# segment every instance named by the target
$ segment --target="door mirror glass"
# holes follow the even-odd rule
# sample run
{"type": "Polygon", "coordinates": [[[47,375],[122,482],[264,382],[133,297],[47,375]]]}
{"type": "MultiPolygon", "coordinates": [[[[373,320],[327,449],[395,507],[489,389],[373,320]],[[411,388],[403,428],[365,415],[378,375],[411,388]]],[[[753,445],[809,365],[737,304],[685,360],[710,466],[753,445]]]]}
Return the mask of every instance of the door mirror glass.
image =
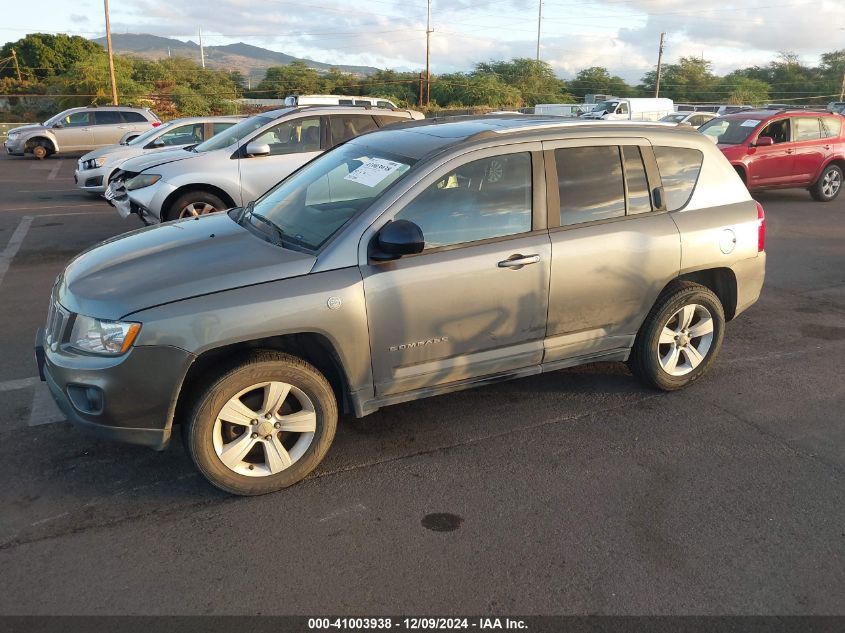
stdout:
{"type": "Polygon", "coordinates": [[[766,136],[761,136],[757,141],[756,146],[761,147],[765,147],[774,145],[774,138],[766,136]]]}
{"type": "Polygon", "coordinates": [[[153,140],[151,144],[154,147],[163,147],[165,146],[165,142],[162,138],[158,138],[154,140],[153,140]]]}
{"type": "Polygon", "coordinates": [[[373,255],[373,259],[395,259],[404,255],[416,254],[422,252],[425,246],[425,241],[421,228],[413,222],[401,219],[390,222],[381,229],[377,235],[376,242],[377,248],[373,255]]]}
{"type": "Polygon", "coordinates": [[[271,149],[269,144],[256,142],[250,142],[246,147],[246,154],[249,156],[265,156],[271,154],[271,149]]]}

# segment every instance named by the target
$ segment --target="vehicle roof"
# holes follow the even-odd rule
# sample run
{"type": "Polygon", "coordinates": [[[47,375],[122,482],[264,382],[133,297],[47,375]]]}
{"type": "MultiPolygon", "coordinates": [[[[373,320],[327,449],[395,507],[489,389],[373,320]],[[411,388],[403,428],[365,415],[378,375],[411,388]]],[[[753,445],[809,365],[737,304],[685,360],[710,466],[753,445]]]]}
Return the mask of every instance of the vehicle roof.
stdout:
{"type": "Polygon", "coordinates": [[[503,115],[465,116],[428,119],[404,123],[397,123],[352,140],[390,152],[401,154],[414,159],[419,159],[462,144],[499,138],[503,141],[523,141],[546,140],[562,136],[611,136],[618,133],[630,137],[641,136],[646,137],[655,132],[699,136],[696,130],[666,122],[612,121],[584,121],[544,115],[503,115]]]}
{"type": "Polygon", "coordinates": [[[256,116],[262,116],[276,118],[299,112],[313,112],[331,114],[336,114],[354,112],[359,112],[388,115],[398,112],[409,112],[412,110],[403,108],[397,109],[393,109],[373,107],[366,108],[360,106],[338,105],[303,105],[293,107],[271,110],[257,114],[256,116]]]}
{"type": "Polygon", "coordinates": [[[215,116],[211,115],[209,116],[177,117],[166,122],[168,124],[176,122],[183,123],[217,122],[225,122],[242,120],[248,117],[241,115],[219,115],[215,116]]]}
{"type": "Polygon", "coordinates": [[[763,120],[780,115],[787,116],[815,116],[836,114],[823,110],[812,110],[796,109],[792,110],[776,109],[758,109],[756,110],[744,110],[728,114],[722,116],[722,118],[735,119],[754,119],[763,120]]]}

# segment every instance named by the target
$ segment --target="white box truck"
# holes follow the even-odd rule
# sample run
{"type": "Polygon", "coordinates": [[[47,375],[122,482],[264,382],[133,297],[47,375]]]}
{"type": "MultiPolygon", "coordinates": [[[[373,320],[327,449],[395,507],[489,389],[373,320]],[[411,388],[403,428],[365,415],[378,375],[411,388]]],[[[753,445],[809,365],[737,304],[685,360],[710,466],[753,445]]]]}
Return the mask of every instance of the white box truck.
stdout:
{"type": "Polygon", "coordinates": [[[591,120],[621,120],[644,121],[657,121],[663,117],[674,112],[674,104],[671,99],[663,98],[617,98],[596,104],[592,111],[585,114],[580,118],[591,120]]]}
{"type": "Polygon", "coordinates": [[[568,117],[572,118],[581,116],[592,109],[591,105],[579,104],[535,104],[533,113],[539,115],[548,115],[568,117]]]}

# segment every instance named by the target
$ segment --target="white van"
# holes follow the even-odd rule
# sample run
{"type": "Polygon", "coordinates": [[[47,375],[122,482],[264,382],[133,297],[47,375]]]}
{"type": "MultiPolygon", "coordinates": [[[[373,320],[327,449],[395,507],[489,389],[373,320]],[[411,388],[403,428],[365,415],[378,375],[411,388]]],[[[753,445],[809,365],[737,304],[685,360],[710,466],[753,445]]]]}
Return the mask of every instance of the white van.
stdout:
{"type": "Polygon", "coordinates": [[[673,100],[665,98],[625,98],[606,101],[596,104],[592,111],[582,116],[582,119],[652,121],[658,121],[663,117],[675,111],[673,100]]]}
{"type": "Polygon", "coordinates": [[[579,117],[586,113],[590,112],[593,106],[589,104],[536,104],[534,107],[534,114],[541,115],[548,115],[568,117],[579,117]]]}
{"type": "Polygon", "coordinates": [[[387,99],[374,97],[358,96],[332,95],[292,95],[285,98],[285,107],[291,107],[313,105],[342,105],[369,106],[381,108],[396,109],[396,104],[387,99]]]}

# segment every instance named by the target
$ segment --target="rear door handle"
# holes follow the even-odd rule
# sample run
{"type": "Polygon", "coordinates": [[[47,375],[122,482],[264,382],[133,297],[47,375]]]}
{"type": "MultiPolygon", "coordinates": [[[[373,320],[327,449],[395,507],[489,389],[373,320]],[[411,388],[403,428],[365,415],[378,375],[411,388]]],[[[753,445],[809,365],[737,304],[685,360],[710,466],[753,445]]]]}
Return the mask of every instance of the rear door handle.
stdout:
{"type": "Polygon", "coordinates": [[[540,262],[540,256],[536,254],[524,256],[520,254],[515,254],[505,260],[498,262],[498,268],[505,268],[518,269],[524,266],[540,262]]]}
{"type": "Polygon", "coordinates": [[[787,149],[785,150],[787,154],[792,154],[794,150],[792,149],[787,149]]]}

